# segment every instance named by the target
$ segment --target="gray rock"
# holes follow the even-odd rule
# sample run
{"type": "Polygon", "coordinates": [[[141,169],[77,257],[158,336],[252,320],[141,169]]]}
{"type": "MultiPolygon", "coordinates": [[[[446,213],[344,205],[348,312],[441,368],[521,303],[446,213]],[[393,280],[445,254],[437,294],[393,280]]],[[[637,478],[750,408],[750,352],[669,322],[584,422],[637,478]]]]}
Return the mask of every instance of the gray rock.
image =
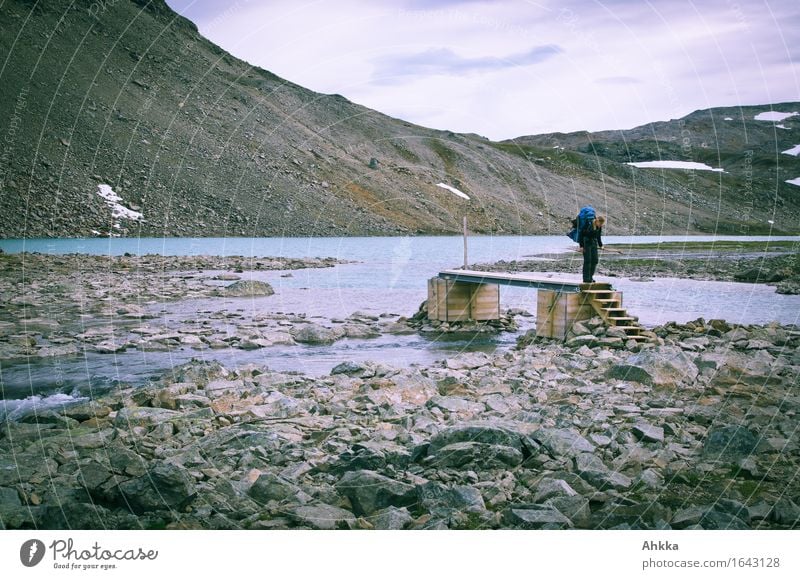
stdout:
{"type": "Polygon", "coordinates": [[[218,290],[217,295],[227,297],[257,297],[270,296],[275,293],[273,289],[268,283],[255,280],[242,280],[233,283],[225,287],[218,290]]]}
{"type": "Polygon", "coordinates": [[[360,362],[352,361],[345,361],[335,366],[330,373],[332,375],[344,374],[350,376],[359,377],[370,376],[374,375],[374,369],[368,365],[360,362]]]}
{"type": "Polygon", "coordinates": [[[488,365],[491,361],[488,355],[482,352],[462,353],[454,358],[449,358],[445,361],[446,367],[453,370],[474,369],[488,365]]]}
{"type": "Polygon", "coordinates": [[[437,408],[452,413],[477,414],[484,411],[485,407],[482,403],[474,402],[460,397],[452,396],[434,396],[425,404],[431,408],[437,408]]]}
{"type": "Polygon", "coordinates": [[[558,511],[555,507],[547,505],[521,505],[517,506],[512,506],[505,510],[503,514],[503,522],[507,525],[523,529],[560,529],[573,528],[573,524],[565,515],[558,511]]]}
{"type": "Polygon", "coordinates": [[[248,490],[248,494],[256,501],[263,504],[273,500],[278,502],[293,498],[297,495],[300,489],[295,485],[288,481],[271,473],[262,473],[248,490]]]}
{"type": "Polygon", "coordinates": [[[394,480],[370,470],[360,470],[346,473],[336,485],[336,490],[342,495],[347,497],[350,501],[354,511],[358,515],[369,515],[390,506],[400,507],[411,505],[416,499],[416,492],[414,486],[394,480]]]}
{"type": "Polygon", "coordinates": [[[413,522],[413,518],[407,508],[389,507],[375,513],[367,519],[373,525],[375,529],[384,530],[399,530],[403,529],[413,522]]]}
{"type": "Polygon", "coordinates": [[[169,463],[161,463],[157,464],[148,470],[147,474],[138,478],[123,482],[118,487],[122,500],[130,506],[132,510],[138,514],[154,511],[179,509],[192,500],[196,494],[195,487],[195,481],[186,469],[169,463]]]}
{"type": "Polygon", "coordinates": [[[732,425],[716,428],[712,428],[709,432],[703,446],[703,452],[705,456],[714,458],[729,459],[736,459],[750,456],[756,449],[758,442],[757,438],[745,427],[732,425]]]}
{"type": "Polygon", "coordinates": [[[451,517],[454,513],[467,512],[485,511],[485,505],[481,494],[478,489],[468,486],[456,486],[450,487],[431,481],[416,487],[417,498],[419,503],[419,507],[437,517],[451,517]]]}
{"type": "Polygon", "coordinates": [[[93,460],[85,464],[80,465],[78,473],[78,481],[90,492],[95,491],[105,483],[112,475],[108,468],[93,460]]]}
{"type": "Polygon", "coordinates": [[[659,346],[629,356],[621,362],[611,367],[608,372],[609,378],[638,382],[651,386],[669,388],[675,388],[684,383],[694,383],[699,373],[697,367],[689,356],[679,348],[668,346],[659,346]]]}
{"type": "Polygon", "coordinates": [[[800,523],[800,507],[788,498],[782,498],[774,505],[769,515],[770,520],[793,529],[797,528],[800,523]]]}
{"type": "Polygon", "coordinates": [[[533,500],[534,503],[543,503],[547,500],[554,497],[567,497],[576,496],[577,492],[563,479],[558,479],[544,478],[537,484],[535,496],[533,500]]]}
{"type": "Polygon", "coordinates": [[[30,508],[22,504],[16,490],[11,488],[4,487],[0,487],[0,529],[15,529],[33,524],[33,516],[30,508]]]}
{"type": "Polygon", "coordinates": [[[513,447],[487,444],[476,442],[458,442],[441,448],[437,451],[432,460],[438,467],[460,468],[471,466],[480,470],[514,467],[522,463],[523,459],[522,453],[513,447]]]}
{"type": "Polygon", "coordinates": [[[664,442],[664,429],[660,427],[655,426],[645,423],[637,423],[632,429],[634,435],[640,440],[647,442],[664,442]]]}
{"type": "Polygon", "coordinates": [[[589,453],[594,452],[595,447],[587,440],[576,431],[572,429],[550,429],[544,428],[533,432],[532,438],[543,445],[552,455],[557,457],[564,456],[573,456],[583,453],[589,453]]]}
{"type": "Polygon", "coordinates": [[[118,428],[131,428],[139,426],[150,427],[171,420],[181,417],[181,413],[174,411],[161,408],[139,407],[125,407],[118,411],[113,424],[118,428]]]}
{"type": "Polygon", "coordinates": [[[550,498],[543,503],[556,509],[570,520],[575,527],[585,527],[589,525],[591,514],[590,504],[588,499],[579,495],[572,496],[555,496],[550,498]]]}
{"type": "Polygon", "coordinates": [[[326,345],[331,344],[345,336],[344,331],[340,328],[329,328],[316,324],[307,324],[298,329],[293,329],[291,332],[296,342],[302,343],[326,345]]]}
{"type": "Polygon", "coordinates": [[[501,422],[489,421],[484,422],[476,421],[472,422],[465,422],[444,429],[430,439],[429,444],[429,453],[435,453],[443,447],[460,442],[474,442],[511,447],[521,452],[523,448],[520,436],[512,427],[501,422]]]}
{"type": "Polygon", "coordinates": [[[356,520],[352,513],[346,510],[326,504],[317,504],[315,505],[304,505],[295,508],[288,513],[291,518],[295,520],[298,524],[315,529],[324,530],[346,529],[355,525],[356,520]]]}

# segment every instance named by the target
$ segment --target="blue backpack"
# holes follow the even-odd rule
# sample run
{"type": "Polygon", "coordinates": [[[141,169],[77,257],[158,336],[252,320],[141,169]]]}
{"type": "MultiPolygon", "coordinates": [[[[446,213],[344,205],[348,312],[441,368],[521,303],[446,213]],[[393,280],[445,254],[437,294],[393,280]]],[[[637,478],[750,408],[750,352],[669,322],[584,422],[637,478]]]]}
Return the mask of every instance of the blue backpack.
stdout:
{"type": "Polygon", "coordinates": [[[580,211],[577,218],[572,222],[573,228],[566,234],[575,242],[580,244],[580,239],[581,233],[588,223],[594,220],[596,216],[596,213],[593,207],[589,206],[584,206],[580,211]]]}

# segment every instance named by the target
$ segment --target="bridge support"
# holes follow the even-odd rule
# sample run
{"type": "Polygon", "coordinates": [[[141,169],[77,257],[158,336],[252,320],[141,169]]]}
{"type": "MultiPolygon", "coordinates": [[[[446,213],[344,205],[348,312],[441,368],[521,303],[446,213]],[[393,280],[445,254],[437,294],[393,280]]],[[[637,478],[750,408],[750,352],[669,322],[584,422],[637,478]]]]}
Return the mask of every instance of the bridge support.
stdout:
{"type": "Polygon", "coordinates": [[[500,320],[499,286],[495,284],[487,284],[463,282],[434,277],[428,280],[428,295],[427,306],[429,319],[448,322],[479,321],[500,320]]]}
{"type": "Polygon", "coordinates": [[[578,321],[589,319],[595,315],[594,310],[588,302],[584,293],[568,293],[539,289],[537,301],[536,336],[557,339],[564,339],[574,323],[578,321]]]}

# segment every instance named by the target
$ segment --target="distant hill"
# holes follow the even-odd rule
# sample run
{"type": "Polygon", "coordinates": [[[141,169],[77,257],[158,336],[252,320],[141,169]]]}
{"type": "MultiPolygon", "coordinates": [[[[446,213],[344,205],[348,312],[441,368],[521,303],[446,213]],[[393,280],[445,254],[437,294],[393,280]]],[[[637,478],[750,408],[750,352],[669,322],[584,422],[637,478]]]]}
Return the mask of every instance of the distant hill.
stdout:
{"type": "Polygon", "coordinates": [[[121,0],[106,3],[7,0],[0,5],[0,214],[0,237],[85,236],[115,234],[134,236],[296,236],[441,234],[457,232],[465,211],[473,230],[489,234],[561,234],[580,206],[588,202],[610,215],[608,233],[763,233],[774,220],[774,232],[800,232],[800,188],[783,182],[800,176],[798,157],[780,153],[800,143],[800,117],[789,117],[780,124],[752,120],[759,111],[800,111],[800,103],[699,111],[682,119],[620,131],[529,136],[498,143],[479,136],[427,129],[354,104],[341,96],[315,93],[241,61],[200,36],[192,23],[176,14],[161,0],[121,0]],[[724,168],[725,173],[634,168],[626,162],[655,159],[690,160],[724,168]],[[469,204],[438,184],[459,188],[471,197],[469,204]]]}

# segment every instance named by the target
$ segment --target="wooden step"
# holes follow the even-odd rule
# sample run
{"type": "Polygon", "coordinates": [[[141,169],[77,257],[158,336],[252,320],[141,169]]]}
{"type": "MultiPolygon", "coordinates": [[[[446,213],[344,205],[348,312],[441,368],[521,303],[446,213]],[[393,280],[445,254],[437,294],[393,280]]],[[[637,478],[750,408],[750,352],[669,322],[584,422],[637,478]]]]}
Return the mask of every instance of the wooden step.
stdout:
{"type": "Polygon", "coordinates": [[[597,294],[603,294],[614,293],[615,290],[611,289],[583,289],[582,288],[581,293],[594,295],[597,294]]]}
{"type": "MultiPolygon", "coordinates": [[[[609,321],[620,322],[624,322],[628,323],[637,321],[636,319],[632,317],[627,316],[625,317],[619,317],[609,318],[609,321]]],[[[617,327],[619,327],[619,324],[613,324],[617,327]]],[[[630,326],[630,324],[627,325],[630,326]]]]}
{"type": "Polygon", "coordinates": [[[594,298],[593,302],[594,301],[601,304],[611,304],[609,303],[618,304],[619,300],[615,298],[594,298]]]}
{"type": "Polygon", "coordinates": [[[638,333],[642,328],[639,326],[614,326],[618,329],[621,329],[627,333],[638,333]]]}

